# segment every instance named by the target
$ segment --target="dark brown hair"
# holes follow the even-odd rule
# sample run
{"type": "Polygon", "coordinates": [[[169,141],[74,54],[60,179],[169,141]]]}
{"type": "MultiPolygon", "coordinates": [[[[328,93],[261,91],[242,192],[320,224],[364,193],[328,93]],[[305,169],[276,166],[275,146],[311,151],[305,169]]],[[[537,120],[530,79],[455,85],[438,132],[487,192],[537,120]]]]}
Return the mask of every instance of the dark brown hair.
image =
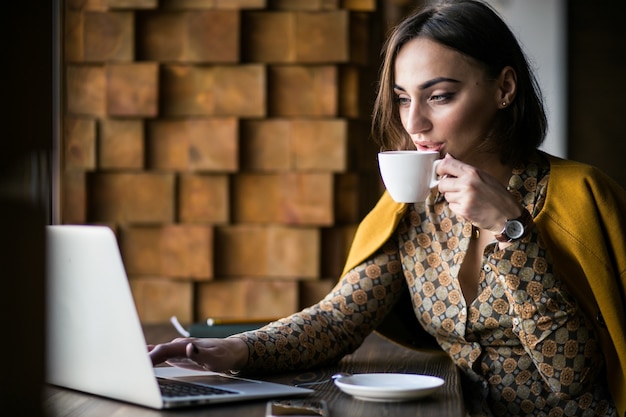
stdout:
{"type": "Polygon", "coordinates": [[[525,161],[543,142],[547,128],[547,120],[538,84],[530,68],[528,61],[517,40],[507,25],[489,5],[478,0],[453,0],[440,2],[413,13],[396,26],[384,46],[379,86],[373,112],[372,136],[383,150],[396,149],[410,149],[414,147],[410,138],[401,123],[393,89],[395,60],[400,49],[409,41],[418,37],[425,37],[455,50],[483,65],[489,78],[497,78],[505,66],[513,67],[517,77],[517,93],[510,106],[500,111],[498,119],[482,146],[485,150],[499,154],[502,162],[515,164],[525,161]]]}

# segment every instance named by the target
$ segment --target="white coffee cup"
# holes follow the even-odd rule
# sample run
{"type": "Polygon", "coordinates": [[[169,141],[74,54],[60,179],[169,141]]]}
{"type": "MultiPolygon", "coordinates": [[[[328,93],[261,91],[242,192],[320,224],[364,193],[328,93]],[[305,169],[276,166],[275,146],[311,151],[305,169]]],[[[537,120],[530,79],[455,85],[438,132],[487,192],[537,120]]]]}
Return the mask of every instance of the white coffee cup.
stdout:
{"type": "Polygon", "coordinates": [[[434,151],[415,151],[408,150],[404,151],[386,151],[378,153],[379,168],[384,185],[394,201],[402,203],[408,203],[425,201],[431,190],[439,184],[439,179],[436,173],[436,167],[439,162],[439,153],[434,151]]]}

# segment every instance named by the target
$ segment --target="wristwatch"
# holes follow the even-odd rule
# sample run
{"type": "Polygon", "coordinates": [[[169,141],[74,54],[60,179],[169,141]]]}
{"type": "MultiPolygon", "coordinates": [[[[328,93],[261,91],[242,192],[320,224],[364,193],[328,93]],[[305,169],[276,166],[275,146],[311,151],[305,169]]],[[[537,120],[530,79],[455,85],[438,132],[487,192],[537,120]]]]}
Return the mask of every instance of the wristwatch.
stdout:
{"type": "Polygon", "coordinates": [[[527,208],[522,208],[522,214],[518,217],[514,219],[507,219],[501,233],[494,237],[497,241],[506,243],[516,241],[524,237],[531,230],[533,223],[533,219],[527,208]]]}

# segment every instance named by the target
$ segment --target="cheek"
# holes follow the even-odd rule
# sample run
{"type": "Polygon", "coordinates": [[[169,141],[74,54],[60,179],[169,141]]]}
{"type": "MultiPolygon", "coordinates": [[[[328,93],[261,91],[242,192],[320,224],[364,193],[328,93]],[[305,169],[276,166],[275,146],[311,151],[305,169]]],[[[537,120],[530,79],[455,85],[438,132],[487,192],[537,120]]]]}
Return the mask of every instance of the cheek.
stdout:
{"type": "Polygon", "coordinates": [[[491,128],[493,124],[495,113],[483,103],[477,104],[470,106],[465,106],[454,111],[450,111],[445,120],[446,130],[455,131],[461,136],[477,136],[484,137],[491,128]]]}

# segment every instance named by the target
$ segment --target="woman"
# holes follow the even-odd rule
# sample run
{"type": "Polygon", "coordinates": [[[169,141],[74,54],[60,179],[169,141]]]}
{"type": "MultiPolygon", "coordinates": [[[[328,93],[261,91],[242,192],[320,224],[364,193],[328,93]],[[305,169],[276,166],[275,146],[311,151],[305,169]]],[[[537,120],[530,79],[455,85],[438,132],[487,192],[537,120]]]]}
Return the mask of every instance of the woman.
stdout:
{"type": "Polygon", "coordinates": [[[240,369],[251,372],[301,369],[334,361],[357,348],[371,331],[378,329],[403,342],[426,343],[425,330],[462,370],[468,411],[473,415],[624,415],[626,408],[626,353],[624,293],[626,270],[626,195],[620,187],[592,167],[551,157],[537,150],[545,136],[546,120],[537,85],[516,39],[490,7],[476,0],[464,0],[437,4],[405,19],[387,41],[372,129],[382,149],[437,150],[443,158],[436,171],[443,177],[425,203],[395,204],[386,193],[358,228],[342,279],[327,297],[314,306],[260,329],[221,340],[180,339],[150,348],[154,363],[184,355],[208,370],[240,369]],[[412,327],[406,315],[396,316],[410,298],[410,309],[419,324],[412,327]],[[385,326],[394,318],[394,332],[385,326]]]}

